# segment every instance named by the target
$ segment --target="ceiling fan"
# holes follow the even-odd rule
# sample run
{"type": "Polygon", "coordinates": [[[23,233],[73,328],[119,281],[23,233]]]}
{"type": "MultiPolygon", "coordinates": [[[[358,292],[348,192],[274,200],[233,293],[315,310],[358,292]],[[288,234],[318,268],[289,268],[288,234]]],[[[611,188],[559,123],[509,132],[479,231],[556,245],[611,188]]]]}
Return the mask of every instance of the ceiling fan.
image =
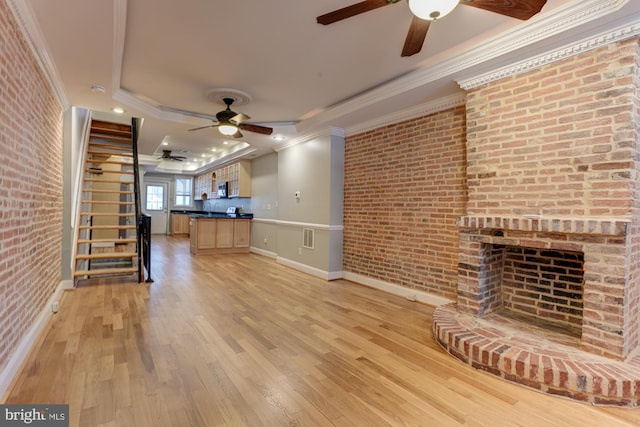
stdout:
{"type": "Polygon", "coordinates": [[[169,160],[182,161],[188,157],[182,156],[177,156],[171,155],[172,150],[162,150],[162,155],[157,159],[165,160],[169,160]]]}
{"type": "MultiPolygon", "coordinates": [[[[542,7],[546,4],[546,0],[407,0],[411,11],[414,15],[406,37],[401,56],[405,57],[413,55],[421,51],[431,21],[439,20],[449,13],[460,3],[522,20],[527,20],[541,11],[542,7]]],[[[391,4],[395,4],[401,0],[366,0],[316,17],[318,23],[326,25],[391,4]]]]}
{"type": "Polygon", "coordinates": [[[243,136],[240,130],[248,131],[262,134],[269,135],[273,132],[273,128],[243,122],[250,119],[250,117],[246,115],[232,111],[230,107],[235,99],[226,97],[221,100],[226,104],[226,109],[217,113],[216,115],[217,123],[188,130],[190,131],[194,131],[211,127],[217,127],[220,133],[226,136],[232,136],[236,138],[239,138],[243,136]]]}

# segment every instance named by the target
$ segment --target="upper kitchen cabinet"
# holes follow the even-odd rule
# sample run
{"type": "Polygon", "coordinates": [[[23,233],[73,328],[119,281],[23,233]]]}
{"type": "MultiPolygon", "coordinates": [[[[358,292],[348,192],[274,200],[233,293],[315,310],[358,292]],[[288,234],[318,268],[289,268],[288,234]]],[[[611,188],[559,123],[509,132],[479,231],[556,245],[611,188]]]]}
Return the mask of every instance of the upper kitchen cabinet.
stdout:
{"type": "Polygon", "coordinates": [[[228,182],[228,197],[251,197],[251,162],[248,160],[241,160],[219,169],[214,172],[217,178],[217,184],[224,182],[228,182]]]}
{"type": "Polygon", "coordinates": [[[195,200],[203,200],[203,195],[206,194],[208,199],[209,198],[213,197],[212,188],[212,172],[209,172],[196,176],[194,180],[194,190],[195,200]]]}

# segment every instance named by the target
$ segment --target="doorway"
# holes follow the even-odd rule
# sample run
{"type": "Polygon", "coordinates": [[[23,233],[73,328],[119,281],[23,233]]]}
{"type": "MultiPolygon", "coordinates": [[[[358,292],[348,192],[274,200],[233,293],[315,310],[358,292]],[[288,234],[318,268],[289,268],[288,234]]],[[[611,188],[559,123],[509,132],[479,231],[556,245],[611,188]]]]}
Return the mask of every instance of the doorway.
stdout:
{"type": "Polygon", "coordinates": [[[151,234],[167,234],[168,210],[168,187],[167,183],[150,183],[145,185],[145,212],[151,216],[151,234]]]}

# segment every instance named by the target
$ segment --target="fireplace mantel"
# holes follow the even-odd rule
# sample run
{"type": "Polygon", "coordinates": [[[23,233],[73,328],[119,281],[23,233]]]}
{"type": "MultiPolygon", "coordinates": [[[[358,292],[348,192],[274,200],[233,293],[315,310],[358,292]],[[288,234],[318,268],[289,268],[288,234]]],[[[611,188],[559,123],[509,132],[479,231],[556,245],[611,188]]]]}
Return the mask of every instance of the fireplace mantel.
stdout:
{"type": "Polygon", "coordinates": [[[460,228],[473,229],[488,229],[554,233],[581,234],[608,236],[627,236],[631,222],[629,219],[617,218],[589,217],[574,218],[562,217],[530,216],[486,216],[467,215],[458,218],[457,224],[460,228]]]}

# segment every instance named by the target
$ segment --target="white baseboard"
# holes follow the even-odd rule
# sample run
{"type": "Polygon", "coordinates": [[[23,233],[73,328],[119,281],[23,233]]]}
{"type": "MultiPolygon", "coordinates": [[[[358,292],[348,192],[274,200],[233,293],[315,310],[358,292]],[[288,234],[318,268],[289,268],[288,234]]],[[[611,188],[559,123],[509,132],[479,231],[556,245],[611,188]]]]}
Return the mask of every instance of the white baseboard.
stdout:
{"type": "Polygon", "coordinates": [[[317,277],[327,280],[345,279],[359,284],[373,288],[414,301],[416,301],[434,306],[438,306],[451,303],[456,301],[441,296],[432,294],[421,290],[409,288],[354,273],[346,272],[342,271],[332,272],[321,270],[286,258],[280,257],[275,253],[252,247],[251,252],[262,255],[268,256],[276,259],[277,263],[287,266],[311,275],[317,277]]]}
{"type": "Polygon", "coordinates": [[[277,253],[269,251],[255,247],[250,247],[250,252],[253,253],[275,259],[277,258],[277,253]]]}
{"type": "Polygon", "coordinates": [[[280,264],[290,267],[316,277],[318,277],[327,280],[334,280],[342,277],[342,272],[331,272],[323,270],[304,264],[281,257],[276,257],[276,261],[280,264]]]}
{"type": "Polygon", "coordinates": [[[444,305],[455,301],[438,295],[431,294],[421,290],[409,288],[354,273],[347,272],[343,272],[343,278],[347,280],[392,294],[398,295],[410,300],[414,300],[420,302],[430,305],[437,306],[444,305]]]}
{"type": "Polygon", "coordinates": [[[8,391],[15,377],[19,372],[33,347],[37,342],[52,315],[52,304],[60,300],[64,290],[73,288],[73,280],[62,280],[43,308],[30,329],[20,342],[7,363],[0,373],[0,403],[4,402],[8,391]]]}

